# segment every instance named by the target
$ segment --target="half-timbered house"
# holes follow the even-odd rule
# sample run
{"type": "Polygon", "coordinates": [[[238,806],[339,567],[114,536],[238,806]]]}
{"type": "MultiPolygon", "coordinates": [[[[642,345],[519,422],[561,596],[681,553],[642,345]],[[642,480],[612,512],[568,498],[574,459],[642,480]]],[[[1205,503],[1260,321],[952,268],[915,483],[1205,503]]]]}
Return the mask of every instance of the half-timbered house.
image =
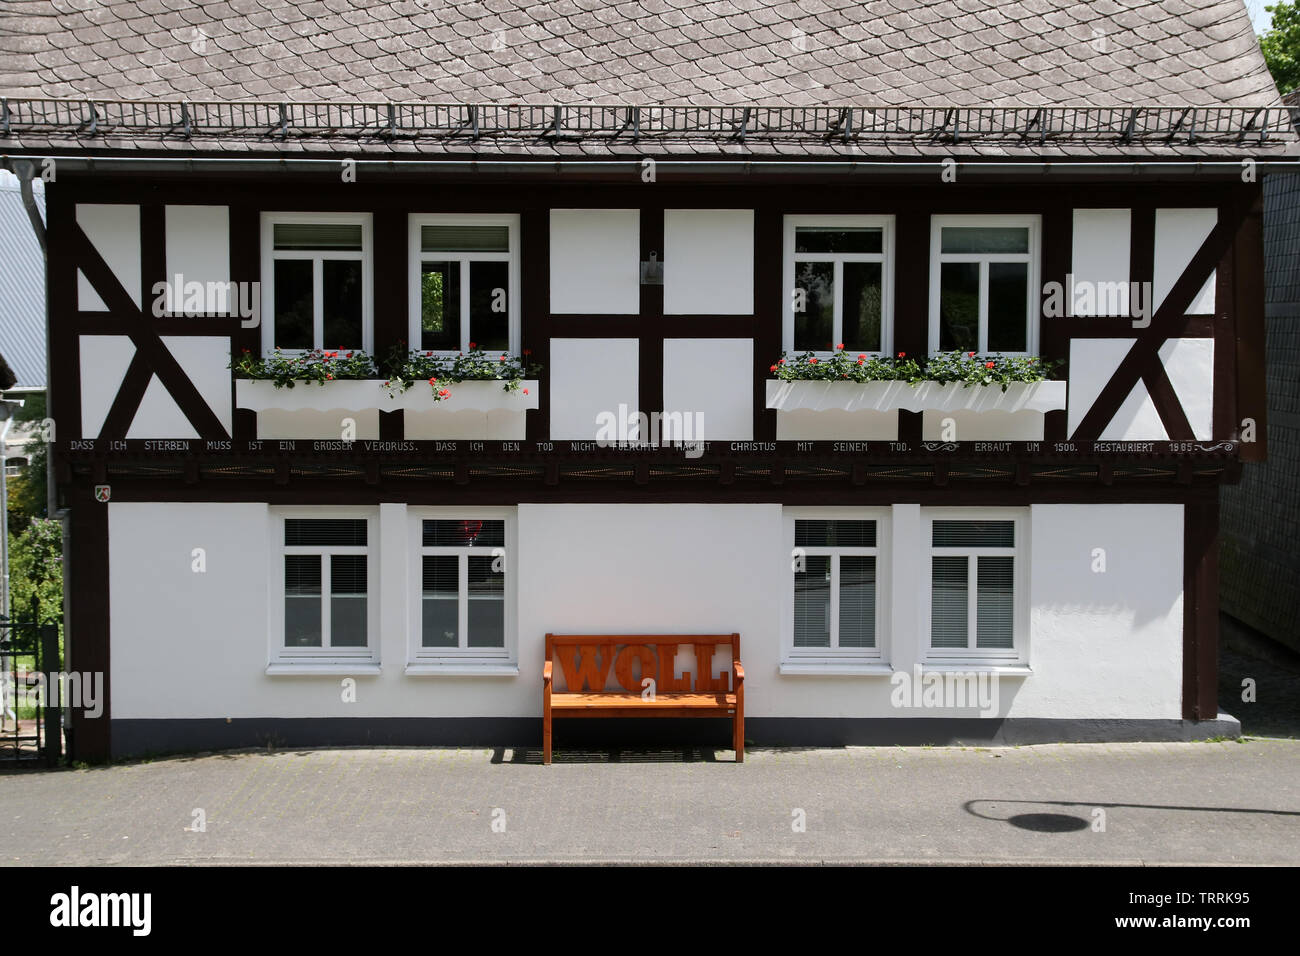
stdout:
{"type": "MultiPolygon", "coordinates": [[[[739,634],[747,682],[746,735],[754,744],[1169,739],[1233,732],[1216,701],[1218,490],[1265,453],[1260,180],[1298,147],[1239,0],[884,0],[484,3],[237,0],[181,7],[151,0],[114,0],[81,10],[34,1],[1,46],[6,67],[0,150],[15,173],[45,178],[55,479],[68,524],[68,668],[107,677],[103,715],[71,714],[70,745],[78,759],[251,744],[538,744],[546,634],[739,634]],[[498,357],[523,380],[393,383],[393,369],[284,386],[245,373],[278,353],[283,361],[319,349],[335,362],[498,357]],[[813,360],[899,368],[914,359],[921,381],[819,378],[813,360]],[[1048,367],[1004,388],[935,377],[943,360],[978,369],[1048,367]]],[[[665,683],[726,684],[724,661],[699,675],[685,636],[665,683]]],[[[580,733],[631,734],[636,725],[584,721],[580,733]]],[[[659,737],[687,740],[688,730],[660,721],[659,737]]]]}

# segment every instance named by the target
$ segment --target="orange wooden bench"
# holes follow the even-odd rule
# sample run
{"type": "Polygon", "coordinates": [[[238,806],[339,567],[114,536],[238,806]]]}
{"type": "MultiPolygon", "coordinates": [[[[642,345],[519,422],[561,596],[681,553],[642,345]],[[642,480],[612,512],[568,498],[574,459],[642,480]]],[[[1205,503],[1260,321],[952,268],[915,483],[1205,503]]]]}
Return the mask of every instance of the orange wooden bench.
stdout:
{"type": "Polygon", "coordinates": [[[735,762],[744,762],[744,672],[739,653],[739,635],[559,635],[547,633],[545,638],[544,691],[544,765],[552,762],[552,720],[566,718],[635,717],[732,717],[735,762]],[[693,687],[690,673],[678,678],[675,661],[678,646],[692,646],[697,660],[693,687]],[[729,672],[715,677],[712,662],[716,649],[730,644],[731,664],[729,672]],[[553,662],[558,656],[566,689],[559,692],[553,690],[553,662]],[[611,667],[622,691],[605,691],[611,667]]]}

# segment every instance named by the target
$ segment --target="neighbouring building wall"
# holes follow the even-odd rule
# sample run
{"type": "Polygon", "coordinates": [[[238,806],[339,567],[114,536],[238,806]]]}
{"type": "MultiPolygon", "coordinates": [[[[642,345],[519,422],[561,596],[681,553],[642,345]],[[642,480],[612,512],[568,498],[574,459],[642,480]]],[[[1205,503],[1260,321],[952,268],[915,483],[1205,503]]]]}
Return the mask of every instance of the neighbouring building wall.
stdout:
{"type": "MultiPolygon", "coordinates": [[[[780,504],[520,504],[516,510],[517,546],[509,559],[516,578],[518,673],[513,675],[416,677],[407,673],[409,534],[402,504],[380,505],[372,544],[379,552],[371,599],[378,602],[379,674],[357,677],[356,703],[343,702],[341,671],[319,676],[269,676],[268,618],[280,612],[271,584],[274,549],[271,508],[260,503],[109,503],[112,717],[116,720],[169,719],[448,717],[540,718],[544,633],[739,633],[746,672],[746,715],[753,718],[860,718],[974,716],[971,711],[900,709],[891,704],[890,666],[870,675],[781,674],[792,574],[780,504]]],[[[1183,508],[1175,504],[1041,504],[1020,510],[1028,536],[1024,550],[1029,674],[1001,677],[997,716],[1014,718],[1179,720],[1182,683],[1183,508]]],[[[928,600],[929,557],[919,537],[922,508],[906,503],[879,510],[886,516],[884,661],[909,672],[920,651],[921,602],[928,600]]]]}
{"type": "Polygon", "coordinates": [[[1240,485],[1224,487],[1221,492],[1221,605],[1224,612],[1293,649],[1300,650],[1300,550],[1295,545],[1300,536],[1300,174],[1271,173],[1264,180],[1264,229],[1267,331],[1268,461],[1245,465],[1240,485]]]}

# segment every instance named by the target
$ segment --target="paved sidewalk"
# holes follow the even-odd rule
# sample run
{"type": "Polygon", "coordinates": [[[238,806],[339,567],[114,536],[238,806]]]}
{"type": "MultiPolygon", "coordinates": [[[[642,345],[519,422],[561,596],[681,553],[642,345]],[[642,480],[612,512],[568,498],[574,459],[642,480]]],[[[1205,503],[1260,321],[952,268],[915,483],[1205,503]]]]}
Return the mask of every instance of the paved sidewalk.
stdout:
{"type": "Polygon", "coordinates": [[[1266,739],[1237,743],[1051,745],[1014,748],[752,750],[740,766],[724,750],[651,753],[558,753],[553,767],[540,766],[537,752],[408,749],[216,754],[76,771],[11,773],[0,777],[0,847],[8,865],[81,864],[265,863],[829,861],[1294,864],[1300,861],[1300,741],[1266,739]],[[206,832],[190,832],[198,808],[205,812],[206,832]],[[1104,810],[1105,832],[1093,831],[1096,810],[1104,810]],[[801,809],[807,832],[793,832],[801,809]]]}

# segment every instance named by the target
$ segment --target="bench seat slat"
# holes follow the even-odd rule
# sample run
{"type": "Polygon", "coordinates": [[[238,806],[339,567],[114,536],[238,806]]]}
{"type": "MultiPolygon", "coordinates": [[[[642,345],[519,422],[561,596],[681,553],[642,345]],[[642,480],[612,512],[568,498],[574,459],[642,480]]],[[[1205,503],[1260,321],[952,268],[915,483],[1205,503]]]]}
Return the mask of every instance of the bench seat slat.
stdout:
{"type": "Polygon", "coordinates": [[[622,693],[573,693],[560,692],[552,694],[552,709],[585,709],[589,708],[638,710],[668,707],[677,707],[724,710],[736,707],[736,695],[731,693],[662,693],[651,699],[643,699],[640,694],[622,693]]]}

